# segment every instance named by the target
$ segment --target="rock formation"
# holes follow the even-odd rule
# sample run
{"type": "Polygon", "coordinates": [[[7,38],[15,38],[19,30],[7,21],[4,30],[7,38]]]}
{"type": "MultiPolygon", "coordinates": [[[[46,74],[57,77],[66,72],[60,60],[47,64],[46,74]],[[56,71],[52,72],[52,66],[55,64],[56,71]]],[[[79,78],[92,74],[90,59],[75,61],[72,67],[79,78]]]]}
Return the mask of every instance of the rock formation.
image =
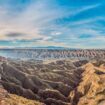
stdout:
{"type": "Polygon", "coordinates": [[[102,65],[97,65],[100,67],[97,67],[90,63],[86,64],[83,68],[86,70],[82,73],[82,79],[80,83],[79,84],[76,89],[71,92],[69,98],[70,96],[71,101],[73,105],[104,105],[105,103],[105,67],[102,63],[102,65]]]}
{"type": "Polygon", "coordinates": [[[101,60],[68,60],[70,59],[62,60],[53,60],[49,62],[48,61],[38,62],[33,61],[29,60],[21,61],[23,60],[14,60],[2,58],[4,59],[0,61],[0,87],[2,88],[0,92],[1,94],[1,100],[2,104],[0,105],[5,105],[5,102],[7,102],[6,105],[19,105],[15,103],[19,102],[23,105],[28,105],[28,102],[30,102],[30,105],[81,105],[104,105],[105,103],[105,61],[100,59],[101,60]]]}

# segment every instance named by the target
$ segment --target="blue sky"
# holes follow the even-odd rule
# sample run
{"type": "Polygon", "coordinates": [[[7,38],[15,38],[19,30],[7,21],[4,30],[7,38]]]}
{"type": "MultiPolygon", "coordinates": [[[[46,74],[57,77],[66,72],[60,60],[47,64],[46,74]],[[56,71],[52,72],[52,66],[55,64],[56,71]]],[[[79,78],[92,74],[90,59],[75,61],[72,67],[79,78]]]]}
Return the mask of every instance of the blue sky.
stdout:
{"type": "Polygon", "coordinates": [[[56,46],[64,47],[77,48],[105,48],[105,0],[0,0],[0,48],[9,47],[27,47],[56,46]]]}

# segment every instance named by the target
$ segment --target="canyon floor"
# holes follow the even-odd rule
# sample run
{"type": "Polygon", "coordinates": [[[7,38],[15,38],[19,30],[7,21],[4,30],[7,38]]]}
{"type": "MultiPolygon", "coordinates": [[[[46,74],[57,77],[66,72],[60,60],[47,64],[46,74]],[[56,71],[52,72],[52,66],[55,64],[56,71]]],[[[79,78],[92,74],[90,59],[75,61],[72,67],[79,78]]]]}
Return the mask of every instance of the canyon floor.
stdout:
{"type": "Polygon", "coordinates": [[[105,61],[101,60],[96,61],[96,60],[92,61],[82,60],[56,60],[52,61],[36,62],[28,60],[27,61],[17,60],[4,60],[4,59],[0,61],[0,79],[1,77],[0,84],[0,105],[105,105],[105,61]]]}

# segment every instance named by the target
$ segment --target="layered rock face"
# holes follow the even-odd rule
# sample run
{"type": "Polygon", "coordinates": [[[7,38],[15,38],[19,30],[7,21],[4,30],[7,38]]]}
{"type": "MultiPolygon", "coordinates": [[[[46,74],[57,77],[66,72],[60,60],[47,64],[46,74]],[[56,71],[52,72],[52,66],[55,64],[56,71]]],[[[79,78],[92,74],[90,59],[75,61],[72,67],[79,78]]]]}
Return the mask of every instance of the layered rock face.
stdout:
{"type": "Polygon", "coordinates": [[[94,64],[90,63],[86,64],[83,68],[86,70],[82,73],[82,79],[80,83],[79,84],[76,89],[71,92],[69,98],[70,96],[71,101],[73,105],[105,105],[105,65],[103,64],[99,65],[98,61],[96,64],[92,65],[94,64]],[[93,65],[95,65],[98,64],[99,67],[95,66],[93,65]]]}

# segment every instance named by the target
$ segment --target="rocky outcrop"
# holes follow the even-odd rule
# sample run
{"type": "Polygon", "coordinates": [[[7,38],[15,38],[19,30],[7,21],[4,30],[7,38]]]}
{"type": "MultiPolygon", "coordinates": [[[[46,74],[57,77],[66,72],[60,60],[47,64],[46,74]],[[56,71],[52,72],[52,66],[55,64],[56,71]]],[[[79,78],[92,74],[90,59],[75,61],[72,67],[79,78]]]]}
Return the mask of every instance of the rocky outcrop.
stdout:
{"type": "Polygon", "coordinates": [[[73,105],[104,105],[105,101],[105,91],[104,93],[105,89],[105,70],[103,66],[104,65],[97,65],[101,67],[97,67],[90,63],[89,63],[87,64],[83,67],[85,70],[82,74],[82,80],[79,84],[77,88],[70,93],[70,97],[69,95],[71,101],[73,105]]]}
{"type": "Polygon", "coordinates": [[[9,96],[8,92],[4,89],[2,88],[4,87],[0,87],[0,105],[5,105],[7,104],[3,104],[5,98],[8,98],[9,96]]]}

